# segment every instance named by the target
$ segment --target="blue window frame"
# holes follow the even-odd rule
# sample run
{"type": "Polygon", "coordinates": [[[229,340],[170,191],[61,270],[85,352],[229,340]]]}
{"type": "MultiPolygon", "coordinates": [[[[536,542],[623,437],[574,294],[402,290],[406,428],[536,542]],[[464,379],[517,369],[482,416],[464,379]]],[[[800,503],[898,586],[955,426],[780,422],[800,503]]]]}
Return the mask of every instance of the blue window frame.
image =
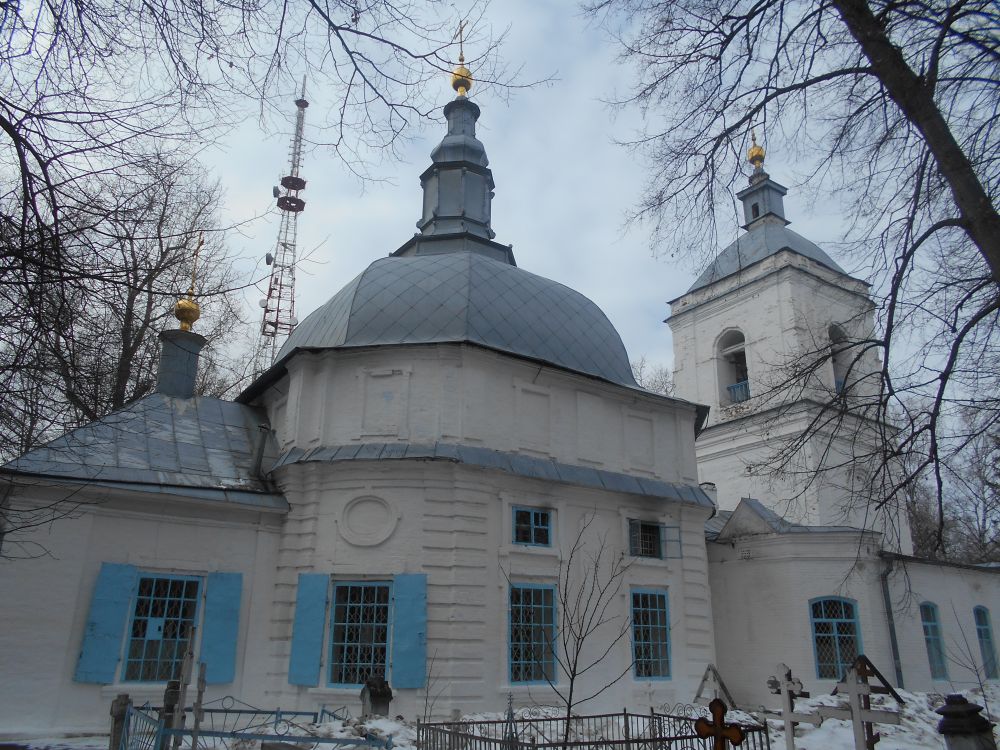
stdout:
{"type": "Polygon", "coordinates": [[[987,608],[982,606],[977,606],[973,610],[977,636],[984,668],[985,679],[999,679],[997,656],[994,643],[990,614],[987,608]]]}
{"type": "Polygon", "coordinates": [[[670,628],[668,599],[666,591],[646,589],[633,589],[631,593],[633,658],[633,670],[636,678],[649,679],[669,679],[671,675],[670,654],[670,628]]]}
{"type": "Polygon", "coordinates": [[[817,678],[824,679],[840,679],[862,651],[857,605],[853,600],[837,597],[810,600],[810,611],[817,678]]]}
{"type": "Polygon", "coordinates": [[[198,616],[201,578],[169,575],[140,576],[138,581],[122,673],[122,681],[156,682],[179,678],[184,657],[193,639],[198,616]]]}
{"type": "Polygon", "coordinates": [[[920,606],[920,613],[928,659],[932,678],[938,680],[944,680],[948,679],[944,648],[937,606],[931,602],[922,602],[920,606]]]}
{"type": "Polygon", "coordinates": [[[510,588],[509,637],[509,678],[511,683],[546,683],[555,681],[555,587],[551,585],[527,584],[512,584],[510,588]]]}
{"type": "Polygon", "coordinates": [[[513,543],[536,546],[551,546],[551,511],[546,509],[526,507],[514,507],[512,515],[513,543]]]}
{"type": "Polygon", "coordinates": [[[651,522],[635,519],[629,519],[629,554],[633,556],[659,559],[676,558],[681,558],[681,549],[680,528],[676,526],[668,526],[661,523],[651,522]]]}
{"type": "Polygon", "coordinates": [[[339,582],[334,585],[333,609],[331,616],[331,649],[329,683],[337,685],[362,685],[369,676],[379,674],[388,678],[386,670],[389,639],[391,587],[388,582],[339,582]]]}

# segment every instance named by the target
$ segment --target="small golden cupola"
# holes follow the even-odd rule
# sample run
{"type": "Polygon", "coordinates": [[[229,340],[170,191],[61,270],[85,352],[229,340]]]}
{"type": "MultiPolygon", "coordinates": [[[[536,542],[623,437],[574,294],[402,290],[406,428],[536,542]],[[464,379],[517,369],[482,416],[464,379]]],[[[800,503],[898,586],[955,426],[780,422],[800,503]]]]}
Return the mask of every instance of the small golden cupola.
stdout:
{"type": "Polygon", "coordinates": [[[180,323],[180,329],[184,331],[191,331],[193,325],[200,317],[200,307],[195,298],[195,290],[198,258],[204,243],[204,239],[202,234],[195,249],[193,260],[191,282],[186,296],[179,298],[174,307],[174,315],[180,323]]]}
{"type": "Polygon", "coordinates": [[[464,30],[466,22],[462,21],[459,25],[457,36],[459,40],[460,50],[458,61],[459,65],[454,68],[451,78],[451,83],[452,87],[457,93],[459,97],[465,97],[471,89],[473,81],[471,71],[465,66],[464,49],[464,30]]]}

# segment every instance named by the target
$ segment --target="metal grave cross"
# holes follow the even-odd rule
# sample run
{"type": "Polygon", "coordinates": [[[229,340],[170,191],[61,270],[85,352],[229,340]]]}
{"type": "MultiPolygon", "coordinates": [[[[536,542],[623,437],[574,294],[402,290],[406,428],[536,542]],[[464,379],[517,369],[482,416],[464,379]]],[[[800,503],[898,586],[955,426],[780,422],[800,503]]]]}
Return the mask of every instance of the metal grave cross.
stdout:
{"type": "Polygon", "coordinates": [[[794,700],[798,697],[809,698],[809,693],[803,690],[803,686],[799,678],[793,678],[789,667],[782,663],[777,666],[777,672],[780,678],[772,677],[767,681],[767,685],[772,693],[780,694],[782,703],[781,717],[784,723],[785,741],[786,750],[795,750],[794,737],[794,728],[797,722],[810,723],[816,726],[821,725],[822,719],[818,714],[798,714],[794,712],[794,700]]]}
{"type": "Polygon", "coordinates": [[[819,707],[818,712],[824,718],[846,719],[852,722],[855,750],[872,750],[882,737],[873,730],[873,723],[900,724],[900,713],[881,710],[872,710],[870,698],[871,694],[887,694],[892,696],[899,706],[906,704],[864,654],[858,656],[853,664],[835,688],[832,694],[845,693],[848,697],[848,708],[826,707],[819,707]],[[868,681],[868,677],[876,677],[880,684],[871,685],[868,681]]]}
{"type": "Polygon", "coordinates": [[[696,735],[702,739],[714,738],[713,750],[726,750],[727,740],[734,745],[738,745],[742,743],[745,737],[743,729],[735,724],[726,725],[724,719],[727,708],[725,703],[720,698],[715,698],[710,703],[708,707],[712,717],[712,722],[703,717],[696,720],[694,727],[696,735]]]}

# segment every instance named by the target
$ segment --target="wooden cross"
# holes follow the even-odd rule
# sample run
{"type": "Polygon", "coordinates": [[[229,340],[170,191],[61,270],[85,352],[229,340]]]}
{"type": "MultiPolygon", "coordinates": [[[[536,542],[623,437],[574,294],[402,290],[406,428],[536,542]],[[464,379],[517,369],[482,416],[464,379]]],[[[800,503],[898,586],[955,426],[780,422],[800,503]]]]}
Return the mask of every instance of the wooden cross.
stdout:
{"type": "Polygon", "coordinates": [[[694,727],[696,735],[701,739],[714,738],[713,750],[726,750],[727,740],[734,745],[738,745],[742,743],[745,737],[743,729],[736,724],[726,725],[724,719],[727,709],[726,705],[721,699],[715,698],[710,703],[708,708],[713,718],[712,722],[703,717],[696,720],[694,727]]]}
{"type": "Polygon", "coordinates": [[[728,705],[736,707],[736,704],[715,665],[710,663],[706,668],[698,688],[693,702],[702,705],[708,705],[711,699],[720,698],[728,705]]]}
{"type": "Polygon", "coordinates": [[[873,723],[900,724],[900,713],[880,710],[871,710],[870,694],[887,694],[892,696],[901,707],[905,703],[865,655],[858,656],[854,663],[834,689],[833,694],[844,693],[848,696],[848,708],[826,707],[818,707],[819,714],[825,718],[845,719],[852,722],[856,750],[873,750],[882,737],[873,729],[873,723]],[[868,677],[876,677],[881,684],[871,685],[868,681],[868,677]]]}
{"type": "Polygon", "coordinates": [[[786,750],[795,750],[794,737],[794,727],[798,722],[809,723],[817,726],[821,724],[823,718],[816,714],[795,714],[794,709],[794,700],[798,697],[809,697],[809,693],[803,690],[803,686],[800,680],[792,677],[791,669],[784,664],[779,664],[777,668],[780,679],[773,676],[766,682],[772,693],[781,694],[782,708],[781,714],[784,726],[786,750]]]}

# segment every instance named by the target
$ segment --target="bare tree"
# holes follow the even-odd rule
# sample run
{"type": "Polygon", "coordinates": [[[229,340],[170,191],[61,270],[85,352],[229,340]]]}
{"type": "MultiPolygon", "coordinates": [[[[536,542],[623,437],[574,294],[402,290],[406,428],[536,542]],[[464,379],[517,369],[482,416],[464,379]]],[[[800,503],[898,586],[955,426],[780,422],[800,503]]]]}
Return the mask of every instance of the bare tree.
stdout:
{"type": "MultiPolygon", "coordinates": [[[[619,101],[635,104],[646,113],[648,128],[631,143],[649,158],[651,172],[645,195],[633,218],[651,221],[664,251],[686,253],[702,264],[719,245],[717,217],[735,217],[732,189],[742,176],[743,153],[754,125],[808,170],[803,179],[819,194],[839,199],[845,208],[846,255],[872,285],[877,324],[874,330],[839,343],[841,357],[858,369],[875,354],[880,379],[871,393],[854,394],[849,410],[858,416],[843,418],[847,395],[828,390],[824,412],[801,438],[831,445],[833,432],[849,443],[859,424],[882,425],[881,445],[861,450],[875,454],[882,503],[894,503],[910,481],[927,474],[935,492],[939,519],[943,519],[948,466],[957,466],[971,439],[958,414],[969,407],[977,412],[977,431],[988,431],[1000,422],[1000,331],[1000,219],[996,207],[1000,168],[997,128],[1000,53],[995,32],[1000,19],[996,4],[985,0],[951,0],[931,6],[869,0],[728,0],[720,4],[689,0],[595,0],[588,9],[616,35],[624,59],[637,65],[637,84],[619,101]]],[[[827,362],[832,354],[827,341],[811,354],[803,351],[798,374],[808,383],[815,363],[827,362]]]]}
{"type": "MultiPolygon", "coordinates": [[[[10,253],[23,264],[60,278],[64,213],[86,207],[81,183],[94,173],[126,173],[135,164],[136,143],[153,139],[163,144],[206,143],[246,117],[246,102],[259,102],[263,115],[271,113],[277,94],[283,106],[305,71],[325,101],[323,141],[360,173],[369,149],[393,149],[414,123],[432,115],[440,88],[427,89],[428,82],[441,79],[457,57],[454,10],[432,2],[327,0],[248,2],[208,5],[192,0],[58,0],[40,3],[4,4],[0,60],[6,72],[0,85],[0,185],[10,253]]],[[[480,85],[509,80],[497,64],[496,45],[481,19],[481,8],[473,6],[467,32],[480,55],[471,61],[480,85]]]]}
{"type": "Polygon", "coordinates": [[[630,363],[633,374],[637,383],[643,388],[654,393],[669,396],[673,394],[674,388],[672,374],[667,366],[660,364],[648,362],[647,357],[643,355],[630,363]]]}
{"type": "MultiPolygon", "coordinates": [[[[86,184],[86,205],[66,214],[62,246],[63,281],[55,286],[43,283],[0,286],[0,303],[6,322],[0,354],[0,376],[6,396],[0,409],[0,454],[10,458],[65,430],[96,420],[149,393],[154,388],[159,349],[158,332],[172,326],[172,304],[191,284],[193,254],[200,230],[211,232],[201,253],[197,288],[204,310],[198,329],[212,344],[222,345],[241,324],[233,291],[238,283],[221,234],[211,233],[217,227],[218,187],[204,180],[194,162],[178,165],[155,153],[126,176],[112,174],[92,177],[86,184]]],[[[217,381],[225,354],[206,359],[204,379],[217,381]]]]}
{"type": "MultiPolygon", "coordinates": [[[[592,531],[596,513],[590,512],[583,517],[569,551],[560,550],[555,592],[555,621],[550,629],[535,623],[520,624],[543,638],[527,657],[535,662],[536,673],[546,681],[565,713],[564,743],[569,742],[574,708],[596,698],[615,685],[631,671],[634,661],[630,658],[624,666],[608,670],[605,661],[631,633],[632,621],[620,599],[631,564],[622,551],[609,544],[606,535],[599,535],[592,531]],[[596,681],[589,678],[599,675],[596,681]]],[[[501,567],[501,571],[510,586],[511,575],[501,567]]]]}

